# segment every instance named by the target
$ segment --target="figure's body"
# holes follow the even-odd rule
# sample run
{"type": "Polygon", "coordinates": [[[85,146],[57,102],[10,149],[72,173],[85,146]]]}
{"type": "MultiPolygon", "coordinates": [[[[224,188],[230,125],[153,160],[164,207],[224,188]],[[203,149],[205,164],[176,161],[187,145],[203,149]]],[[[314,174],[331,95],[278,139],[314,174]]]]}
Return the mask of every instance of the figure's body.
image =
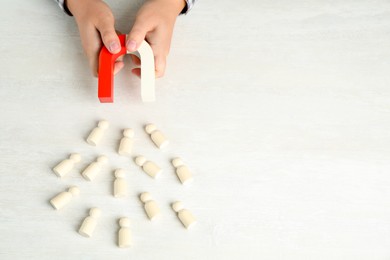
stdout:
{"type": "Polygon", "coordinates": [[[56,174],[58,176],[62,178],[63,177],[73,169],[75,164],[81,161],[81,157],[80,154],[76,153],[72,153],[69,158],[64,160],[54,167],[53,170],[56,174]]]}
{"type": "Polygon", "coordinates": [[[176,212],[178,217],[184,226],[184,227],[188,229],[192,226],[197,222],[195,218],[189,210],[185,209],[184,208],[183,204],[179,201],[176,201],[176,202],[172,204],[172,207],[175,212],[176,212]]]}
{"type": "Polygon", "coordinates": [[[192,179],[192,174],[188,167],[187,167],[181,159],[182,158],[176,158],[172,160],[172,165],[176,168],[176,172],[179,179],[182,183],[182,184],[186,184],[192,182],[193,178],[192,179]]]}
{"type": "Polygon", "coordinates": [[[129,128],[130,129],[125,129],[123,132],[123,137],[120,142],[119,149],[118,147],[118,152],[120,155],[124,155],[128,156],[131,155],[133,143],[134,133],[133,129],[129,128]]]}
{"type": "Polygon", "coordinates": [[[140,199],[144,204],[144,208],[146,213],[150,220],[153,220],[160,215],[160,210],[157,204],[153,199],[152,201],[152,197],[149,192],[145,192],[140,195],[140,199]]]}
{"type": "Polygon", "coordinates": [[[80,234],[86,237],[91,237],[96,227],[97,223],[97,219],[99,218],[101,214],[101,210],[98,208],[91,208],[89,212],[89,216],[86,217],[83,221],[81,227],[80,225],[79,234],[80,234]]]}
{"type": "Polygon", "coordinates": [[[78,187],[74,186],[72,186],[66,191],[60,193],[50,200],[50,202],[55,209],[57,210],[61,209],[65,206],[71,201],[73,197],[79,195],[80,191],[78,187]]]}
{"type": "Polygon", "coordinates": [[[139,156],[135,158],[135,162],[138,166],[142,167],[143,171],[153,178],[156,178],[161,174],[162,170],[158,165],[151,161],[147,161],[145,157],[141,156],[139,156]]]}
{"type": "Polygon", "coordinates": [[[125,173],[123,169],[117,169],[114,173],[115,177],[114,186],[113,188],[114,192],[114,197],[126,197],[128,192],[127,189],[127,184],[125,178],[124,180],[125,174],[125,173]]]}
{"type": "Polygon", "coordinates": [[[163,135],[161,131],[157,129],[157,127],[153,124],[149,124],[145,126],[145,131],[149,134],[151,139],[156,146],[160,149],[162,149],[166,147],[169,143],[169,140],[163,135]]]}
{"type": "Polygon", "coordinates": [[[82,172],[82,176],[87,180],[89,181],[93,181],[96,177],[96,176],[99,172],[100,171],[102,166],[107,163],[108,159],[106,156],[102,155],[101,155],[93,162],[82,172]]]}
{"type": "Polygon", "coordinates": [[[124,217],[119,220],[119,224],[120,228],[118,232],[118,246],[121,248],[126,248],[131,246],[132,244],[131,234],[130,229],[130,221],[128,218],[124,217]]]}
{"type": "Polygon", "coordinates": [[[101,120],[103,121],[99,121],[98,126],[93,129],[87,139],[87,143],[94,146],[97,146],[100,142],[104,134],[104,133],[109,126],[109,122],[105,120],[101,120]]]}

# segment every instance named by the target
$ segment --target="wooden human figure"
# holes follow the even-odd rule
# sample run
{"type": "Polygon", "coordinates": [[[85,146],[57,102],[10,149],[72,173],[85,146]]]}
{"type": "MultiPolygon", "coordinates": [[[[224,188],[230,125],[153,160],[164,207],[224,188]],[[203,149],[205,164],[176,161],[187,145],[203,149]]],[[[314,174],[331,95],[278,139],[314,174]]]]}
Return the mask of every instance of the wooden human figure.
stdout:
{"type": "Polygon", "coordinates": [[[87,143],[94,146],[97,146],[101,140],[104,134],[104,133],[109,126],[109,122],[105,120],[101,120],[103,121],[99,121],[98,126],[93,129],[87,139],[87,143]]]}
{"type": "Polygon", "coordinates": [[[181,158],[176,158],[172,160],[172,164],[176,169],[176,173],[180,181],[181,181],[183,185],[189,183],[193,180],[191,171],[189,169],[184,163],[181,158]]]}
{"type": "Polygon", "coordinates": [[[89,216],[88,216],[83,220],[82,224],[79,229],[79,234],[86,237],[91,237],[94,231],[97,224],[97,220],[100,216],[101,214],[101,210],[98,208],[91,208],[89,212],[89,216]]]}
{"type": "Polygon", "coordinates": [[[153,178],[157,178],[158,176],[162,171],[162,170],[158,165],[153,162],[149,161],[146,160],[146,158],[142,156],[139,156],[135,158],[135,162],[138,166],[142,167],[143,171],[153,178]]]}
{"type": "Polygon", "coordinates": [[[134,134],[134,130],[130,128],[129,129],[125,129],[123,132],[123,137],[120,142],[119,148],[118,149],[118,153],[121,155],[130,155],[132,150],[134,134]]]}
{"type": "Polygon", "coordinates": [[[102,166],[107,163],[108,159],[106,156],[102,155],[98,157],[97,157],[96,161],[92,162],[82,173],[82,175],[85,179],[89,181],[93,181],[101,169],[102,166]]]}
{"type": "Polygon", "coordinates": [[[75,164],[81,161],[81,157],[80,154],[76,153],[72,153],[69,158],[62,161],[56,166],[53,169],[54,173],[58,176],[62,178],[63,177],[73,169],[75,164]]]}
{"type": "Polygon", "coordinates": [[[66,191],[60,193],[54,197],[50,200],[51,205],[57,210],[58,210],[62,208],[70,202],[73,197],[79,195],[80,191],[78,187],[74,186],[72,186],[66,191]]]}
{"type": "Polygon", "coordinates": [[[149,134],[151,139],[154,143],[159,149],[163,149],[165,147],[169,144],[169,140],[163,135],[161,131],[160,132],[154,124],[149,124],[145,126],[145,131],[149,134]]]}
{"type": "Polygon", "coordinates": [[[151,194],[147,192],[143,192],[145,193],[140,194],[140,199],[144,204],[144,208],[146,213],[150,220],[152,220],[156,218],[160,214],[160,210],[157,204],[152,198],[151,194]]]}
{"type": "Polygon", "coordinates": [[[130,222],[129,218],[124,217],[119,220],[119,224],[120,228],[118,234],[118,246],[121,248],[126,248],[131,246],[132,245],[132,241],[130,229],[130,222]]]}
{"type": "Polygon", "coordinates": [[[177,213],[178,217],[184,226],[184,227],[188,229],[192,226],[197,222],[195,218],[189,210],[185,209],[184,210],[183,204],[179,201],[174,202],[172,205],[173,210],[177,213]]]}
{"type": "Polygon", "coordinates": [[[125,171],[122,169],[117,169],[114,173],[115,177],[114,186],[114,197],[126,197],[127,195],[127,184],[125,178],[125,171]]]}

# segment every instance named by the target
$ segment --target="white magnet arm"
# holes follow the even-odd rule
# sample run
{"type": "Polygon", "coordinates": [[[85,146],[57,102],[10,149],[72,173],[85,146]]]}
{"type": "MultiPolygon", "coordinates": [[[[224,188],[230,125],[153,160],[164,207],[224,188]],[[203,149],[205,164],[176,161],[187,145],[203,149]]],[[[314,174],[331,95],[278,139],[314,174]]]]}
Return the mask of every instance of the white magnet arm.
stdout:
{"type": "Polygon", "coordinates": [[[155,102],[155,71],[154,56],[153,51],[149,44],[144,40],[141,44],[137,51],[133,52],[127,52],[133,54],[140,58],[141,62],[141,95],[143,102],[155,102]]]}

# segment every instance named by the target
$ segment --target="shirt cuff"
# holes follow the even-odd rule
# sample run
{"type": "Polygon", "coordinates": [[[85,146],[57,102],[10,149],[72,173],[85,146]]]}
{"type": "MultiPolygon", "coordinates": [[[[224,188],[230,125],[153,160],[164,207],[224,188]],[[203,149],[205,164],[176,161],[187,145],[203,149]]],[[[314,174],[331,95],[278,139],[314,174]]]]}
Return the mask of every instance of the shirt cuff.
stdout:
{"type": "Polygon", "coordinates": [[[192,8],[193,7],[196,0],[184,0],[186,1],[186,5],[180,14],[187,14],[192,8]]]}
{"type": "Polygon", "coordinates": [[[67,14],[71,16],[72,16],[72,14],[67,7],[65,3],[66,0],[55,0],[63,11],[67,14]]]}

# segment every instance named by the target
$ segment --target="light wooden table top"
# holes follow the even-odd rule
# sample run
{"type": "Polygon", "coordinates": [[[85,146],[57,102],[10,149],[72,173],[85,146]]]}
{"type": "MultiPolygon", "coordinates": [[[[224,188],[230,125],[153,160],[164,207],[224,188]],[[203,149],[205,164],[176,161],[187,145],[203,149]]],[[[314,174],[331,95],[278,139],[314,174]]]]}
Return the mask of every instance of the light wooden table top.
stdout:
{"type": "MultiPolygon", "coordinates": [[[[3,0],[0,11],[0,123],[0,259],[327,259],[390,259],[390,1],[286,1],[199,1],[191,13],[178,18],[165,77],[157,81],[156,103],[142,104],[139,94],[139,80],[131,74],[129,58],[125,69],[115,78],[115,103],[99,104],[97,97],[97,80],[92,77],[82,51],[75,21],[62,13],[52,0],[3,0]],[[122,129],[129,127],[135,130],[134,155],[142,154],[160,164],[165,170],[160,179],[154,180],[147,176],[128,158],[117,156],[116,151],[122,129]],[[88,209],[95,206],[101,208],[102,214],[93,238],[87,239],[78,235],[77,230],[88,209]],[[79,186],[81,195],[61,211],[55,211],[47,201],[70,184],[79,186]],[[79,152],[84,159],[65,180],[58,179],[50,169],[72,152],[79,152]],[[117,219],[122,216],[130,217],[134,247],[120,250],[116,245],[117,219]],[[162,218],[154,223],[148,222],[137,195],[148,190],[161,207],[162,218]],[[174,200],[181,200],[198,219],[198,225],[188,231],[183,228],[170,207],[174,200]],[[99,154],[107,154],[109,163],[93,183],[83,180],[79,172],[99,154]],[[115,199],[111,194],[114,168],[126,169],[130,195],[127,199],[115,199]],[[143,130],[143,125],[154,122],[172,141],[165,152],[155,148],[143,130]],[[188,186],[181,186],[169,161],[175,156],[181,156],[194,173],[194,182],[188,186]],[[83,141],[97,121],[104,118],[112,123],[101,145],[95,149],[83,141]]],[[[126,34],[129,30],[140,2],[111,1],[111,5],[117,18],[117,28],[126,34]]]]}

